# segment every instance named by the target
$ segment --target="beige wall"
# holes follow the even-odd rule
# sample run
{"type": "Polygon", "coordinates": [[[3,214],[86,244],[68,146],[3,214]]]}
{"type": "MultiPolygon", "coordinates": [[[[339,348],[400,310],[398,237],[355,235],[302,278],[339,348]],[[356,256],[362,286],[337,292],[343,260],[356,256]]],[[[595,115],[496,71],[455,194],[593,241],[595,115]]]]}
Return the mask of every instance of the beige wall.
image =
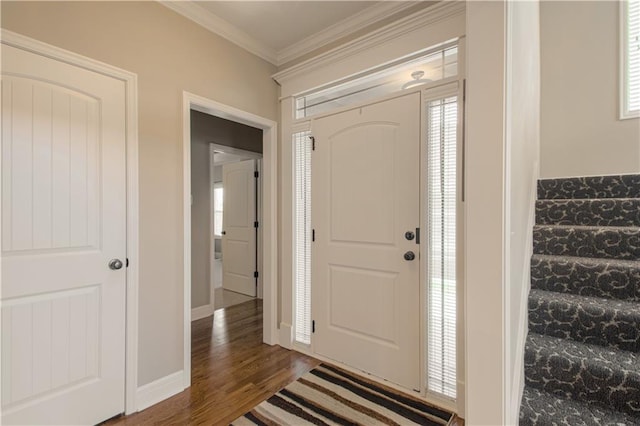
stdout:
{"type": "Polygon", "coordinates": [[[12,2],[2,1],[2,27],[136,73],[139,85],[140,223],[139,386],[183,369],[183,350],[182,143],[182,94],[185,90],[273,120],[278,120],[277,87],[270,77],[275,70],[273,66],[217,36],[155,2],[12,2]]]}
{"type": "Polygon", "coordinates": [[[506,114],[507,192],[506,196],[507,220],[505,263],[508,269],[506,276],[505,297],[509,308],[506,312],[505,327],[507,350],[507,379],[506,383],[507,407],[506,424],[517,424],[524,377],[523,371],[524,343],[527,332],[527,300],[530,284],[530,261],[532,253],[532,233],[537,182],[539,174],[540,82],[539,5],[537,1],[520,1],[508,3],[506,114]]]}
{"type": "Polygon", "coordinates": [[[210,249],[211,233],[212,233],[210,216],[211,188],[209,143],[201,139],[192,138],[191,145],[191,193],[192,197],[191,214],[191,307],[195,308],[210,304],[210,279],[211,273],[210,260],[212,255],[210,249]]]}
{"type": "Polygon", "coordinates": [[[618,23],[619,3],[614,1],[542,1],[541,6],[541,68],[542,84],[541,107],[541,177],[555,177],[625,173],[640,173],[640,119],[618,120],[618,62],[619,42],[618,23]]]}

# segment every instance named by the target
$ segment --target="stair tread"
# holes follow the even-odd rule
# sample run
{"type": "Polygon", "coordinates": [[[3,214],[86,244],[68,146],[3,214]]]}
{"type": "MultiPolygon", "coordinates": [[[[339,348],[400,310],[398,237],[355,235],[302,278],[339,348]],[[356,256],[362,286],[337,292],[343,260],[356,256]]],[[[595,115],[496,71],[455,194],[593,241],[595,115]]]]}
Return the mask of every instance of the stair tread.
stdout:
{"type": "Polygon", "coordinates": [[[633,233],[640,233],[640,227],[636,226],[604,226],[582,225],[569,225],[547,224],[536,224],[533,228],[544,229],[550,228],[565,229],[587,230],[600,231],[617,231],[633,233]]]}
{"type": "Polygon", "coordinates": [[[571,361],[582,363],[586,365],[594,365],[626,371],[636,376],[640,381],[640,355],[629,351],[619,350],[591,344],[578,342],[573,340],[548,336],[536,333],[530,332],[527,338],[527,346],[530,348],[539,348],[544,353],[557,355],[571,361]]]}
{"type": "Polygon", "coordinates": [[[527,386],[549,392],[561,397],[574,399],[578,401],[616,410],[631,416],[640,417],[640,356],[632,352],[578,342],[562,338],[541,335],[530,331],[525,346],[525,382],[527,386]]]}
{"type": "Polygon", "coordinates": [[[610,227],[575,225],[535,225],[533,231],[534,253],[542,254],[602,258],[634,260],[640,260],[640,227],[610,227]]]}
{"type": "Polygon", "coordinates": [[[610,299],[549,291],[544,290],[532,289],[529,298],[529,329],[534,332],[557,337],[634,352],[640,352],[640,303],[616,299],[610,299]]]}
{"type": "Polygon", "coordinates": [[[531,259],[531,288],[579,295],[640,302],[640,261],[598,258],[534,254],[531,259]]]}
{"type": "Polygon", "coordinates": [[[619,175],[572,177],[539,179],[537,189],[538,198],[543,199],[580,199],[603,198],[640,198],[640,174],[629,174],[619,175]]]}
{"type": "Polygon", "coordinates": [[[609,409],[559,396],[537,389],[525,386],[523,394],[520,416],[520,426],[539,424],[550,425],[550,424],[567,426],[609,426],[632,425],[640,423],[640,419],[609,409]]]}
{"type": "Polygon", "coordinates": [[[604,197],[600,198],[565,198],[543,199],[539,199],[535,201],[548,202],[562,202],[566,201],[587,202],[595,202],[614,201],[612,202],[619,201],[626,201],[624,200],[639,201],[640,198],[634,197],[615,197],[609,198],[604,197]]]}
{"type": "Polygon", "coordinates": [[[536,224],[580,225],[591,226],[640,226],[640,198],[600,198],[598,199],[565,199],[561,200],[555,199],[550,200],[544,199],[535,201],[536,224]]]}
{"type": "Polygon", "coordinates": [[[640,317],[640,305],[638,302],[589,296],[578,295],[569,293],[563,293],[538,289],[530,289],[530,297],[542,299],[552,302],[564,302],[586,306],[591,306],[600,309],[610,309],[623,310],[640,317]]]}
{"type": "Polygon", "coordinates": [[[581,263],[581,264],[597,266],[602,265],[613,265],[637,269],[640,269],[640,261],[636,260],[617,259],[605,258],[582,257],[578,256],[557,255],[541,254],[533,254],[532,259],[551,260],[561,262],[581,263]]]}

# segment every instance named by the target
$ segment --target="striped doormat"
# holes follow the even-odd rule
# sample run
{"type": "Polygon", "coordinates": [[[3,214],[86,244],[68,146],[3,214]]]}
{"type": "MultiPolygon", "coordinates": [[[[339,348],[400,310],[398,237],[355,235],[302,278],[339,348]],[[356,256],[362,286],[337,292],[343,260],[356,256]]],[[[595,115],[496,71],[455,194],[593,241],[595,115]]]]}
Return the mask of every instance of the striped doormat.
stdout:
{"type": "Polygon", "coordinates": [[[452,413],[447,412],[429,405],[415,398],[376,384],[363,378],[326,364],[321,365],[289,385],[267,400],[263,402],[241,417],[232,422],[232,426],[257,425],[343,425],[447,425],[453,417],[452,413]]]}

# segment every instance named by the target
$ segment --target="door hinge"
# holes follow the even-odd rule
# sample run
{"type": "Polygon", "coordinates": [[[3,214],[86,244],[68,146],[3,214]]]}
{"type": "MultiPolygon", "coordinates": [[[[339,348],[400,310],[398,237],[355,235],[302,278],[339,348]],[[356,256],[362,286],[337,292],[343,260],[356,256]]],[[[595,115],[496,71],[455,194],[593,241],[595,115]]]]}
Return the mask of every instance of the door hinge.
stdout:
{"type": "Polygon", "coordinates": [[[312,320],[312,333],[315,333],[315,320],[312,320]]]}
{"type": "Polygon", "coordinates": [[[312,242],[315,242],[315,229],[313,229],[312,232],[312,242]]]}
{"type": "Polygon", "coordinates": [[[258,278],[259,277],[259,273],[258,271],[254,271],[254,278],[258,278]]]}
{"type": "Polygon", "coordinates": [[[254,223],[254,228],[258,228],[259,227],[259,223],[260,222],[256,221],[254,223]]]}
{"type": "Polygon", "coordinates": [[[125,267],[129,267],[129,260],[130,259],[126,258],[125,263],[125,267]]]}
{"type": "Polygon", "coordinates": [[[315,137],[311,136],[309,136],[310,139],[312,143],[312,151],[315,151],[315,137]]]}
{"type": "Polygon", "coordinates": [[[257,171],[254,172],[254,177],[257,178],[259,178],[259,172],[257,171]]]}

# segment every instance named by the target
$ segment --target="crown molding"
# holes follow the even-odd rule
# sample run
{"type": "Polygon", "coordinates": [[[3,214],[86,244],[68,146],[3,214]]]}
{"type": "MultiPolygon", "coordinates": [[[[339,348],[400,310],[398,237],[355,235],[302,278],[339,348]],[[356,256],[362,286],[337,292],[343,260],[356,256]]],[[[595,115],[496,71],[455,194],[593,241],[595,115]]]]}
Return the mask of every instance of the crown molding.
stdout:
{"type": "Polygon", "coordinates": [[[366,50],[394,39],[418,29],[438,22],[459,14],[464,14],[466,6],[464,2],[450,1],[443,1],[405,17],[312,58],[275,73],[272,77],[281,85],[285,82],[312,70],[332,64],[366,50]]]}
{"type": "Polygon", "coordinates": [[[177,1],[157,0],[160,4],[189,19],[210,31],[224,38],[263,59],[277,66],[277,55],[276,51],[263,43],[252,37],[234,25],[210,12],[193,1],[177,1]]]}
{"type": "Polygon", "coordinates": [[[348,17],[277,52],[277,66],[290,62],[324,46],[356,32],[413,6],[417,3],[411,1],[405,2],[385,1],[369,7],[354,15],[348,17]]]}

